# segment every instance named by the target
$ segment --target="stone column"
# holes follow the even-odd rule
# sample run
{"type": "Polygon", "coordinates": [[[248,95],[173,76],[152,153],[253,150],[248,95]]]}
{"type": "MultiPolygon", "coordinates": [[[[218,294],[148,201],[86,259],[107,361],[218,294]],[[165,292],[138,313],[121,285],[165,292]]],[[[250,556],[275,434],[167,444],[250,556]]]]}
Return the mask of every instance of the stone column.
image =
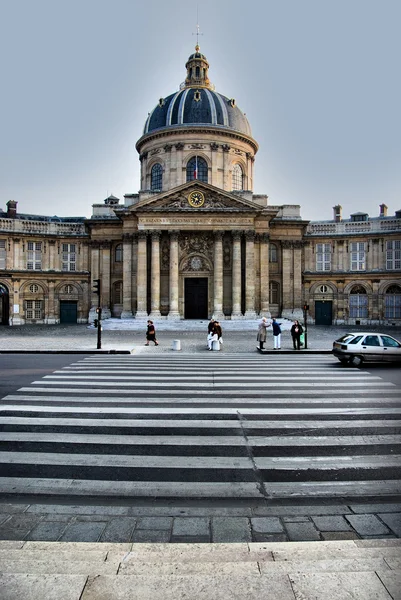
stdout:
{"type": "Polygon", "coordinates": [[[111,244],[108,240],[101,243],[100,262],[101,295],[102,319],[111,318],[111,300],[110,296],[111,274],[111,244]]]}
{"type": "MultiPolygon", "coordinates": [[[[55,268],[56,262],[56,241],[54,240],[49,240],[48,244],[49,260],[49,270],[54,271],[56,267],[55,268]]],[[[59,269],[61,268],[61,264],[58,268],[59,269]]]]}
{"type": "Polygon", "coordinates": [[[137,269],[137,307],[136,318],[145,318],[148,316],[147,307],[147,231],[140,231],[138,235],[137,269]]]}
{"type": "Polygon", "coordinates": [[[168,319],[178,319],[180,318],[178,302],[179,294],[179,267],[178,263],[179,259],[178,246],[178,239],[179,231],[170,231],[170,262],[169,285],[169,310],[168,319]]]}
{"type": "Polygon", "coordinates": [[[151,235],[152,242],[151,253],[151,318],[155,318],[160,317],[160,241],[161,231],[153,231],[151,235]]]}
{"type": "Polygon", "coordinates": [[[214,233],[214,289],[213,312],[214,319],[222,319],[224,315],[223,314],[223,246],[222,242],[223,234],[222,230],[214,233]]]}
{"type": "Polygon", "coordinates": [[[229,157],[230,147],[227,143],[222,146],[223,152],[223,189],[227,190],[231,190],[232,188],[231,182],[229,182],[229,157]]]}
{"type": "Polygon", "coordinates": [[[123,237],[123,309],[121,315],[121,319],[133,319],[132,306],[132,250],[133,252],[132,241],[133,237],[132,234],[124,234],[123,237]]]}
{"type": "Polygon", "coordinates": [[[246,260],[245,287],[246,285],[245,294],[245,318],[249,319],[256,318],[255,305],[255,250],[254,246],[255,242],[255,231],[250,230],[246,232],[246,260]]]}
{"type": "Polygon", "coordinates": [[[17,270],[18,270],[27,266],[23,267],[22,266],[20,262],[21,259],[20,254],[20,242],[21,242],[20,238],[13,238],[13,255],[14,253],[13,266],[9,268],[13,268],[17,270]]]}
{"type": "MultiPolygon", "coordinates": [[[[48,324],[54,324],[60,321],[59,314],[56,318],[55,309],[55,280],[48,280],[48,306],[46,322],[48,324]]],[[[54,242],[52,247],[54,249],[54,242]]],[[[50,251],[50,245],[49,248],[50,251]]]]}
{"type": "Polygon", "coordinates": [[[291,319],[294,306],[293,305],[293,297],[292,264],[292,241],[282,241],[282,288],[281,292],[282,306],[281,316],[286,315],[291,319]]]}
{"type": "Polygon", "coordinates": [[[90,265],[91,281],[89,291],[90,297],[90,301],[89,322],[93,321],[97,316],[96,309],[98,305],[98,298],[97,294],[92,291],[94,286],[93,281],[100,278],[100,248],[98,242],[91,242],[91,254],[90,265]]]}
{"type": "Polygon", "coordinates": [[[183,177],[182,158],[183,151],[184,147],[184,143],[178,142],[180,143],[175,144],[176,154],[176,186],[180,185],[186,181],[186,177],[183,177]]]}
{"type": "Polygon", "coordinates": [[[241,306],[241,231],[233,231],[232,235],[233,237],[233,248],[232,271],[232,318],[238,318],[242,317],[241,306]]]}
{"type": "Polygon", "coordinates": [[[261,316],[270,316],[269,305],[269,233],[262,233],[260,236],[260,312],[261,316]]]}

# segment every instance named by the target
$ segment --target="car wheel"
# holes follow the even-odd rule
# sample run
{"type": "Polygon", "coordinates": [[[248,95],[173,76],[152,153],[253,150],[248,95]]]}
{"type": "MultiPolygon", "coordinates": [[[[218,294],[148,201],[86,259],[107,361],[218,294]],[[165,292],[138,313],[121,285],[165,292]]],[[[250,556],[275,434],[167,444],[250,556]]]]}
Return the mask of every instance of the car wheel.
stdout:
{"type": "Polygon", "coordinates": [[[363,362],[363,358],[360,356],[356,355],[351,358],[350,361],[353,366],[357,367],[361,366],[363,362]]]}
{"type": "Polygon", "coordinates": [[[347,366],[349,363],[349,359],[347,358],[339,358],[340,362],[343,366],[347,366]]]}

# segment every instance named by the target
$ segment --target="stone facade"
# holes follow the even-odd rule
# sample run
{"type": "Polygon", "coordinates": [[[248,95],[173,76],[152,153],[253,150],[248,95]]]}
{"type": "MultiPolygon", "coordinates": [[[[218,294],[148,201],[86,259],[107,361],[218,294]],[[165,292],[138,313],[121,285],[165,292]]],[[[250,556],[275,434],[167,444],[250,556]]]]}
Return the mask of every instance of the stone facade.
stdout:
{"type": "Polygon", "coordinates": [[[340,206],[334,207],[333,221],[308,222],[302,219],[299,205],[271,206],[266,195],[253,194],[254,168],[258,145],[252,136],[248,121],[234,100],[216,93],[208,77],[209,63],[198,47],[186,62],[187,76],[179,91],[159,101],[146,120],[144,131],[136,146],[141,164],[140,189],[138,193],[125,195],[123,203],[113,196],[94,206],[91,218],[63,218],[18,214],[16,201],[8,201],[6,212],[0,212],[0,322],[4,324],[90,322],[95,320],[99,299],[94,290],[94,281],[100,280],[102,317],[172,319],[253,319],[260,315],[304,319],[317,324],[401,324],[401,210],[389,218],[386,205],[381,205],[379,216],[374,218],[360,212],[344,220],[340,206]]]}

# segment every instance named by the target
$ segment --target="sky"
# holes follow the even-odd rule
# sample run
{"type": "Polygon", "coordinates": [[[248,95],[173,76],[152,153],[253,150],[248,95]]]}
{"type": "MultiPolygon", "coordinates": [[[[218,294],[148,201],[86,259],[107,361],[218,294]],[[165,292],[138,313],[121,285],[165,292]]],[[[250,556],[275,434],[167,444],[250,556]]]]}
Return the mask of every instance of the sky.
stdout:
{"type": "Polygon", "coordinates": [[[333,219],[333,206],[342,204],[344,218],[361,210],[378,217],[380,204],[387,204],[389,216],[401,208],[401,69],[400,0],[207,0],[192,3],[185,0],[68,0],[0,0],[1,27],[0,42],[0,208],[4,210],[9,199],[18,201],[18,213],[90,217],[93,203],[101,203],[110,193],[122,200],[125,193],[138,193],[140,166],[135,144],[142,134],[146,117],[160,99],[176,91],[186,75],[185,63],[196,43],[197,22],[201,49],[210,63],[209,75],[218,92],[236,99],[237,106],[246,114],[259,147],[255,163],[254,193],[267,194],[271,205],[300,204],[303,219],[316,220],[333,219]]]}

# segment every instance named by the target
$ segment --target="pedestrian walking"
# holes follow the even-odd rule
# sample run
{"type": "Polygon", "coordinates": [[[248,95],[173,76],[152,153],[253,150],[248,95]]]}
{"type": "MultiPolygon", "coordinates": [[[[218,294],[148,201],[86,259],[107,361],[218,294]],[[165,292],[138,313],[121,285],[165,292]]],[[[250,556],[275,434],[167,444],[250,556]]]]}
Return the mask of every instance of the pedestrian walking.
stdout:
{"type": "Polygon", "coordinates": [[[293,342],[293,346],[295,350],[300,350],[301,342],[301,336],[303,332],[303,330],[302,326],[299,322],[298,320],[294,320],[294,322],[291,328],[291,334],[293,342]]]}
{"type": "Polygon", "coordinates": [[[281,323],[278,323],[274,317],[272,320],[273,337],[274,343],[274,350],[279,349],[281,349],[281,323]]]}
{"type": "Polygon", "coordinates": [[[146,339],[147,340],[145,344],[147,346],[149,346],[149,341],[153,341],[156,347],[158,343],[156,339],[156,332],[154,324],[152,320],[148,320],[147,322],[146,339]]]}
{"type": "Polygon", "coordinates": [[[266,317],[263,317],[260,322],[259,324],[257,336],[257,341],[259,341],[259,349],[262,350],[264,349],[264,343],[266,342],[267,334],[267,329],[270,325],[267,321],[266,317]]]}

